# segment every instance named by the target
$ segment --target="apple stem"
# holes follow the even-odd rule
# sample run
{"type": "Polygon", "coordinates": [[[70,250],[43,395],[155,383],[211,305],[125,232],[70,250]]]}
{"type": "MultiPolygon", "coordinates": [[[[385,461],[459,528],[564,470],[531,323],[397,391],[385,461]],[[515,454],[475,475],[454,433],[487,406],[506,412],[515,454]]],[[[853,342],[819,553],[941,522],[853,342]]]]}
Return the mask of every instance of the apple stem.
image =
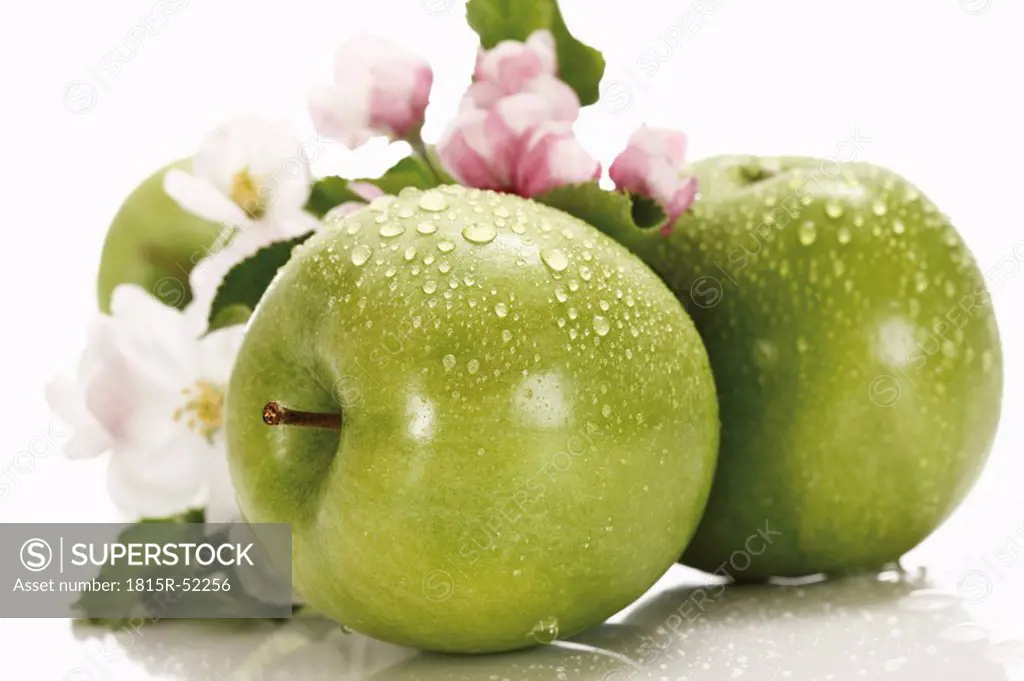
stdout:
{"type": "Polygon", "coordinates": [[[271,401],[264,406],[262,414],[264,423],[269,426],[290,425],[306,427],[340,430],[341,426],[341,415],[337,413],[322,413],[293,410],[283,406],[278,401],[271,401]]]}

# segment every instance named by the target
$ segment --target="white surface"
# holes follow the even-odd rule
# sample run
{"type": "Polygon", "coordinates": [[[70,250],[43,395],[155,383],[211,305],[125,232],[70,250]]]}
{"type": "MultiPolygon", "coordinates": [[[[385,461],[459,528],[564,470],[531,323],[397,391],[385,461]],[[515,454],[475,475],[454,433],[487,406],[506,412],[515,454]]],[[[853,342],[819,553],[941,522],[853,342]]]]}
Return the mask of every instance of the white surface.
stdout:
{"type": "MultiPolygon", "coordinates": [[[[1021,203],[1024,103],[1019,92],[1024,6],[1015,0],[731,0],[596,2],[563,0],[567,21],[580,37],[603,50],[609,62],[604,100],[585,112],[577,128],[587,146],[607,164],[640,121],[684,128],[691,138],[691,158],[728,152],[830,155],[855,134],[867,139],[862,159],[890,166],[919,184],[958,224],[984,270],[1004,266],[995,295],[1006,358],[1004,418],[989,466],[966,504],[907,561],[928,566],[931,583],[946,594],[900,599],[891,584],[860,581],[804,588],[805,595],[738,589],[716,599],[688,637],[656,635],[656,627],[690,596],[675,589],[633,620],[671,650],[634,670],[644,657],[635,631],[608,627],[586,639],[608,652],[547,649],[509,658],[422,661],[381,673],[374,679],[627,679],[616,669],[632,668],[633,678],[952,679],[1024,679],[1024,527],[1022,431],[1024,328],[1019,311],[1024,283],[1014,252],[1024,255],[1021,203]]],[[[12,3],[0,25],[5,163],[0,168],[5,209],[4,316],[0,411],[8,421],[0,436],[0,521],[112,520],[102,489],[102,462],[70,464],[57,455],[61,438],[44,405],[40,388],[56,366],[73,361],[94,308],[94,273],[105,228],[128,190],[155,168],[194,149],[204,131],[230,115],[250,112],[292,119],[313,140],[304,111],[305,91],[330,71],[332,50],[344,36],[360,28],[387,34],[430,58],[437,74],[425,135],[434,140],[453,111],[472,67],[475,43],[456,0],[381,0],[362,2],[218,0],[107,0],[103,3],[12,3]],[[163,9],[167,21],[132,48],[142,18],[163,9]],[[115,49],[126,59],[114,75],[108,55],[115,49]]],[[[141,635],[91,638],[62,620],[0,621],[3,679],[128,679],[367,678],[413,653],[302,623],[245,629],[181,623],[148,629],[141,635]]],[[[402,155],[402,148],[373,145],[356,156],[327,143],[313,166],[321,174],[378,172],[402,155]]],[[[665,579],[666,588],[695,577],[678,567],[665,579]]]]}

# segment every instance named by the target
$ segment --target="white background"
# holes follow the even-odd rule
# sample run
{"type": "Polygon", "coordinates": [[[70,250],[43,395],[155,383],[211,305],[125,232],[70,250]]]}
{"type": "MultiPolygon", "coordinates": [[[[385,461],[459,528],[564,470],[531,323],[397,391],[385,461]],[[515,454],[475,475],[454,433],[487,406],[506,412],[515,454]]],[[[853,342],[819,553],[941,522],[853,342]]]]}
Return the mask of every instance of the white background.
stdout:
{"type": "MultiPolygon", "coordinates": [[[[335,46],[346,36],[360,29],[385,34],[424,55],[435,66],[435,81],[425,137],[435,141],[452,113],[471,73],[477,39],[464,23],[462,0],[104,0],[101,4],[61,0],[7,4],[0,25],[3,244],[0,469],[15,479],[0,505],[0,521],[106,520],[114,516],[102,495],[102,461],[71,464],[59,458],[59,431],[55,431],[42,396],[42,384],[59,367],[73,363],[82,342],[86,321],[95,313],[95,274],[104,233],[123,197],[144,177],[168,161],[192,153],[205,131],[232,115],[254,113],[292,120],[305,139],[314,139],[305,113],[305,92],[329,75],[335,46]],[[140,30],[144,17],[163,10],[157,33],[140,30]],[[128,59],[112,74],[105,60],[113,50],[128,59]],[[32,447],[31,463],[11,468],[16,455],[32,447]],[[56,433],[54,446],[42,445],[41,434],[56,433]]],[[[891,167],[918,184],[958,224],[984,271],[1001,267],[995,292],[1006,370],[1003,422],[988,470],[968,502],[918,554],[924,563],[948,555],[948,547],[982,560],[1017,530],[1024,546],[1024,118],[1020,70],[1024,66],[1024,5],[1017,0],[705,0],[562,1],[567,23],[582,40],[603,50],[609,64],[602,101],[584,112],[576,127],[585,145],[607,165],[640,122],[677,127],[689,133],[691,160],[723,152],[833,155],[838,145],[857,134],[870,140],[860,158],[891,167]]],[[[63,622],[22,623],[9,631],[5,628],[3,649],[37,650],[45,631],[53,669],[32,678],[60,678],[74,646],[63,622]]],[[[313,169],[321,174],[378,172],[402,155],[402,148],[373,144],[356,155],[332,145],[325,146],[313,169]]],[[[999,580],[1024,584],[1024,558],[999,580]]],[[[1021,635],[1012,621],[999,623],[1006,636],[1021,635]]]]}

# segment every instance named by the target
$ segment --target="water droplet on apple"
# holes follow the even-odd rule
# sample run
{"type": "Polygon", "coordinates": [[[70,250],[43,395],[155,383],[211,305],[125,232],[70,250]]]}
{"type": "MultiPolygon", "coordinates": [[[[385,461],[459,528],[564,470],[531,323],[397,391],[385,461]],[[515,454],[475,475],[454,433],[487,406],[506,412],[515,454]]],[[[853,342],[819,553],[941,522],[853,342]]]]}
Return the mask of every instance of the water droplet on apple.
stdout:
{"type": "Polygon", "coordinates": [[[610,418],[613,412],[612,408],[609,404],[603,405],[601,410],[602,416],[606,418],[610,418]]]}
{"type": "Polygon", "coordinates": [[[347,234],[351,235],[355,234],[361,230],[362,226],[362,221],[357,220],[350,221],[346,230],[347,234]]]}
{"type": "Polygon", "coordinates": [[[364,245],[357,245],[353,250],[351,254],[351,261],[356,267],[361,266],[367,262],[371,256],[372,252],[370,248],[364,245]]]}
{"type": "Polygon", "coordinates": [[[498,302],[494,307],[494,312],[498,317],[502,318],[506,317],[508,313],[508,309],[506,304],[502,302],[498,302]]]}
{"type": "Polygon", "coordinates": [[[803,353],[807,351],[808,345],[807,341],[802,337],[798,337],[796,341],[796,347],[799,353],[803,353]]]}
{"type": "Polygon", "coordinates": [[[451,269],[451,265],[446,261],[442,261],[438,267],[438,271],[442,274],[447,274],[451,269]]]}
{"type": "Polygon", "coordinates": [[[416,248],[411,246],[405,250],[404,254],[404,258],[406,261],[410,261],[414,259],[416,254],[416,248]]]}
{"type": "Polygon", "coordinates": [[[400,235],[405,232],[405,228],[403,224],[399,222],[389,222],[380,226],[379,233],[382,238],[392,238],[400,235]]]}
{"type": "Polygon", "coordinates": [[[880,200],[875,200],[872,205],[872,211],[874,215],[880,217],[884,216],[887,212],[887,208],[884,202],[880,200]]]}
{"type": "Polygon", "coordinates": [[[842,207],[838,202],[832,201],[826,202],[825,211],[829,218],[837,219],[841,218],[844,212],[842,207]]]}
{"type": "Polygon", "coordinates": [[[578,312],[576,308],[572,307],[570,307],[567,312],[570,319],[573,320],[577,319],[578,315],[578,312]]]}
{"type": "Polygon", "coordinates": [[[555,290],[555,296],[558,301],[563,303],[567,301],[568,296],[564,290],[560,287],[555,290]]]}
{"type": "Polygon", "coordinates": [[[895,234],[900,235],[904,233],[906,228],[903,222],[899,220],[895,220],[893,224],[893,231],[895,234]]]}
{"type": "Polygon", "coordinates": [[[497,229],[493,224],[483,223],[476,223],[466,226],[462,231],[463,237],[469,242],[477,244],[485,244],[494,240],[497,235],[497,229]]]}
{"type": "Polygon", "coordinates": [[[391,266],[386,269],[385,273],[384,273],[386,278],[389,278],[394,277],[397,272],[397,271],[396,267],[392,266],[391,266]]]}
{"type": "Polygon", "coordinates": [[[513,337],[512,331],[506,329],[502,331],[502,337],[504,342],[507,343],[511,341],[513,337]]]}
{"type": "Polygon", "coordinates": [[[918,271],[915,275],[915,290],[918,292],[924,292],[928,288],[929,284],[926,272],[918,271]]]}
{"type": "Polygon", "coordinates": [[[600,336],[606,336],[610,330],[610,324],[606,317],[596,315],[593,319],[593,327],[595,332],[600,336]]]}
{"type": "Polygon", "coordinates": [[[579,268],[580,277],[585,281],[590,281],[591,277],[591,272],[590,268],[584,265],[579,268]]]}
{"type": "Polygon", "coordinates": [[[447,239],[443,239],[439,241],[437,247],[440,251],[445,253],[450,252],[455,248],[455,244],[451,241],[447,239]]]}
{"type": "Polygon", "coordinates": [[[427,191],[420,197],[419,206],[423,210],[431,212],[440,212],[446,210],[449,204],[444,195],[436,191],[427,191]]]}
{"type": "Polygon", "coordinates": [[[512,216],[509,210],[503,206],[498,206],[494,211],[494,215],[500,218],[508,218],[512,216]]]}
{"type": "Polygon", "coordinates": [[[549,268],[556,272],[563,272],[568,266],[568,258],[562,250],[557,248],[549,249],[541,249],[540,255],[543,261],[549,268]]]}
{"type": "Polygon", "coordinates": [[[396,199],[396,197],[392,195],[384,195],[373,200],[369,205],[369,209],[374,212],[384,212],[396,199]]]}
{"type": "Polygon", "coordinates": [[[428,294],[432,294],[436,291],[437,287],[437,282],[433,280],[429,280],[424,283],[423,288],[424,293],[428,294]]]}
{"type": "Polygon", "coordinates": [[[472,358],[467,364],[467,370],[470,375],[475,374],[478,372],[480,365],[478,360],[472,358]]]}
{"type": "Polygon", "coordinates": [[[420,234],[429,235],[435,233],[437,230],[437,225],[432,222],[422,222],[417,225],[416,229],[420,234]]]}
{"type": "Polygon", "coordinates": [[[840,244],[846,244],[850,242],[851,238],[851,233],[849,229],[845,227],[840,227],[837,233],[837,237],[840,244]]]}
{"type": "Polygon", "coordinates": [[[551,617],[538,621],[531,631],[530,636],[536,641],[541,644],[550,644],[558,638],[559,630],[558,622],[557,618],[551,617]]]}
{"type": "Polygon", "coordinates": [[[805,245],[810,245],[815,242],[817,235],[816,227],[813,222],[804,222],[798,229],[798,239],[800,244],[805,245]]]}
{"type": "Polygon", "coordinates": [[[443,366],[446,371],[452,370],[455,366],[457,361],[454,355],[448,354],[443,357],[442,362],[443,366]]]}

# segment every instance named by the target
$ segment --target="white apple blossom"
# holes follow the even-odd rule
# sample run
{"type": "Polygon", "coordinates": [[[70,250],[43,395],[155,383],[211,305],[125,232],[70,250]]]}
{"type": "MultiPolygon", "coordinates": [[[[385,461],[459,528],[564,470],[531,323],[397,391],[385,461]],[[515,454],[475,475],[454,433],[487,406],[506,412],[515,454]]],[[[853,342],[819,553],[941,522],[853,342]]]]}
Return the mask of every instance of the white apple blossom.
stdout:
{"type": "Polygon", "coordinates": [[[312,180],[307,156],[300,142],[286,123],[253,116],[246,116],[227,121],[209,133],[194,157],[192,174],[174,168],[164,176],[164,190],[184,209],[208,220],[244,229],[264,223],[274,224],[292,219],[295,215],[301,213],[310,193],[312,180]]]}
{"type": "Polygon", "coordinates": [[[60,376],[47,385],[46,396],[54,412],[72,428],[74,435],[64,450],[70,458],[93,457],[109,452],[108,491],[113,502],[125,513],[138,518],[178,514],[190,508],[206,507],[208,522],[226,522],[240,517],[228,472],[223,426],[225,388],[244,330],[239,325],[204,335],[205,321],[167,306],[136,285],[120,285],[113,293],[110,315],[100,315],[89,327],[88,339],[75,376],[60,376]]]}

